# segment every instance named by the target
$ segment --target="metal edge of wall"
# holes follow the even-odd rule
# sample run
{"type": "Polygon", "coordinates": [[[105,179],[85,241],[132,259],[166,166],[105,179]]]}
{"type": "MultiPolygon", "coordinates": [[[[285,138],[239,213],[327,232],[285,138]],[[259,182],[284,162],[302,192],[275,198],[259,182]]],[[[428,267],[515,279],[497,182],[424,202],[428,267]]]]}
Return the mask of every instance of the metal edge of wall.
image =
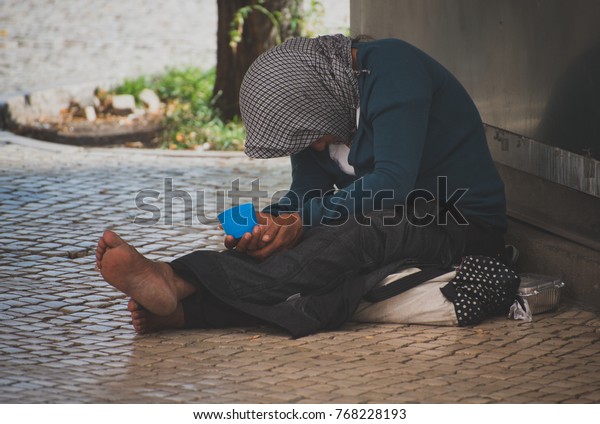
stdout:
{"type": "Polygon", "coordinates": [[[486,133],[489,147],[495,162],[511,167],[582,192],[593,196],[600,197],[600,161],[571,152],[489,125],[485,125],[486,133]]]}
{"type": "Polygon", "coordinates": [[[511,217],[571,241],[600,252],[600,192],[600,162],[591,158],[578,155],[489,125],[485,125],[486,134],[490,151],[505,184],[507,200],[507,214],[511,217]]]}

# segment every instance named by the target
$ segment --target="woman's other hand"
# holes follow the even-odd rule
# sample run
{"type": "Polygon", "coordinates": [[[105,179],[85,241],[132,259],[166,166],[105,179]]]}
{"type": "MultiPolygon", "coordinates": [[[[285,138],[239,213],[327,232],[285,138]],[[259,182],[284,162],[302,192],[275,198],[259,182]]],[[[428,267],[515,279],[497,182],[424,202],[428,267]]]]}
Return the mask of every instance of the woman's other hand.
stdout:
{"type": "Polygon", "coordinates": [[[302,219],[298,213],[292,213],[290,214],[282,214],[278,216],[269,216],[266,226],[261,226],[263,231],[260,235],[257,245],[257,249],[248,251],[249,255],[263,261],[275,253],[285,249],[289,249],[295,246],[302,236],[303,230],[302,219]]]}

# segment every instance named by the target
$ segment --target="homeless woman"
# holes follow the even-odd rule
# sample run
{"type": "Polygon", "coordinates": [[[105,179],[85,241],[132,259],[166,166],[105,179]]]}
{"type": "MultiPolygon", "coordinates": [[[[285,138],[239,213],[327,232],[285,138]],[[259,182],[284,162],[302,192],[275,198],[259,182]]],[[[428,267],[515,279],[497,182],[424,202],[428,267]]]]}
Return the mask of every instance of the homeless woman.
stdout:
{"type": "MultiPolygon", "coordinates": [[[[339,35],[290,39],[260,56],[246,73],[240,92],[240,107],[247,134],[245,153],[252,158],[291,157],[292,185],[285,196],[259,214],[259,225],[238,240],[226,236],[224,252],[196,251],[167,263],[148,260],[112,231],[105,231],[96,250],[97,265],[106,281],[128,295],[135,330],[141,333],[168,328],[209,328],[269,323],[286,330],[294,337],[337,328],[351,318],[362,297],[385,276],[408,264],[430,264],[444,268],[460,262],[462,256],[476,255],[499,259],[504,249],[503,233],[506,227],[504,188],[489,153],[479,112],[463,87],[445,68],[422,51],[398,39],[389,39],[355,43],[348,37],[339,35]]],[[[468,316],[507,310],[515,295],[514,284],[499,282],[470,308],[468,316]]],[[[456,290],[448,290],[447,297],[459,307],[456,290]]],[[[476,291],[483,283],[473,282],[476,291]]]]}

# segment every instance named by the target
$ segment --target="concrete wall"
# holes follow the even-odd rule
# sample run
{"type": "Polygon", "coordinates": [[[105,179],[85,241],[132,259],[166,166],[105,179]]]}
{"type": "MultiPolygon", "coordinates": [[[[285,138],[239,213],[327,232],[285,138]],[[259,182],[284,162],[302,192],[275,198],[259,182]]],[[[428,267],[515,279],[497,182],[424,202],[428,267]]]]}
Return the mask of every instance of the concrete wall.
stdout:
{"type": "Polygon", "coordinates": [[[496,0],[492,1],[470,0],[351,0],[351,30],[353,34],[366,33],[376,38],[391,37],[401,38],[425,50],[456,74],[475,99],[485,123],[580,154],[589,151],[600,160],[600,43],[600,2],[591,0],[496,0]]]}

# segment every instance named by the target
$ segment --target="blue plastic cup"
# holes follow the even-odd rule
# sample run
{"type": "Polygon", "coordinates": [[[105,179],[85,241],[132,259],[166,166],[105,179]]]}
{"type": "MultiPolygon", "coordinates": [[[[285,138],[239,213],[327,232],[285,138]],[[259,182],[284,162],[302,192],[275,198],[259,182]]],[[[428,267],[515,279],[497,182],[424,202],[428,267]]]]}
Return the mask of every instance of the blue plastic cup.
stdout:
{"type": "Polygon", "coordinates": [[[242,237],[247,232],[252,232],[253,227],[258,224],[256,214],[252,203],[245,203],[226,210],[217,216],[226,234],[230,235],[237,239],[242,237]]]}

